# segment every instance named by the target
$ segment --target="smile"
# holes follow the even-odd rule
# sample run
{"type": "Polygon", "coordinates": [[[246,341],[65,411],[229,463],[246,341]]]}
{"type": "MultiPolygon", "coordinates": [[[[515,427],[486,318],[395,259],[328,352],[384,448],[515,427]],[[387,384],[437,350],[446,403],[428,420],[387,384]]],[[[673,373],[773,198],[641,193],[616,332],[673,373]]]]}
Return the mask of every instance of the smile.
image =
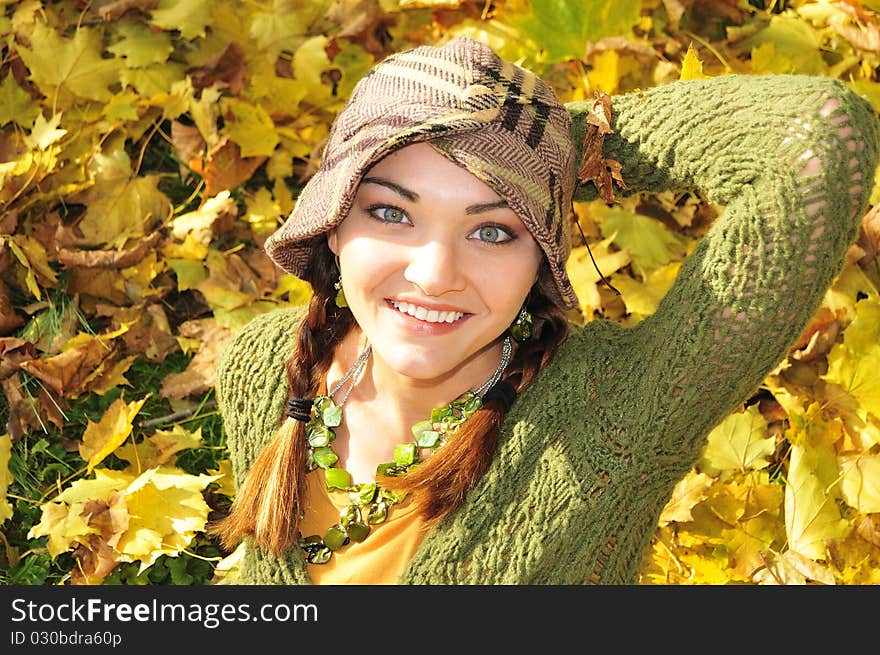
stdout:
{"type": "Polygon", "coordinates": [[[431,323],[452,323],[462,318],[465,313],[458,311],[447,311],[429,310],[424,307],[405,302],[401,302],[390,300],[391,304],[399,311],[406,314],[423,321],[431,323]]]}

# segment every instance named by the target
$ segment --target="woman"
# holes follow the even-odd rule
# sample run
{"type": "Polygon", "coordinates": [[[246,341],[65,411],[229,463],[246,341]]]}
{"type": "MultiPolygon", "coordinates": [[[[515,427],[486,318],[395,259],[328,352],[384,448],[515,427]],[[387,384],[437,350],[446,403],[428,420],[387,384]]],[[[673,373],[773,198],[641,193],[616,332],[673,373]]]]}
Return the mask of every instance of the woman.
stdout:
{"type": "Polygon", "coordinates": [[[231,513],[215,527],[226,547],[247,541],[239,582],[262,584],[340,583],[635,584],[641,557],[674,486],[698,459],[709,430],[754,391],[792,345],[842,264],[867,204],[877,160],[877,120],[869,105],[835,80],[800,76],[732,76],[671,84],[612,99],[612,133],[605,135],[603,157],[620,162],[626,192],[698,188],[726,209],[683,266],[677,280],[654,314],[630,329],[602,319],[570,327],[564,313],[578,303],[565,269],[572,201],[596,198],[596,185],[576,181],[593,102],[560,105],[549,85],[473,40],[460,37],[440,47],[423,46],[386,58],[361,80],[332,128],[320,168],[303,190],[289,219],[265,244],[277,265],[309,282],[315,291],[308,308],[282,309],[257,318],[233,339],[218,365],[218,395],[239,488],[231,513]]]}

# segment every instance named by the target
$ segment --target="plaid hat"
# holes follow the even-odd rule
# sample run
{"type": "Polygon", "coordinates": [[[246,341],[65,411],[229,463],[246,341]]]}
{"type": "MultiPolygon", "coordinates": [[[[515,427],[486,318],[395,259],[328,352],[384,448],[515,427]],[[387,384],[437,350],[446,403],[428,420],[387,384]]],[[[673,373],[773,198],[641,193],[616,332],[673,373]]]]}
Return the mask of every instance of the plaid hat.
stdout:
{"type": "Polygon", "coordinates": [[[533,73],[499,58],[487,45],[468,37],[458,37],[441,46],[419,46],[387,57],[362,76],[331,128],[319,168],[305,186],[285,223],[265,241],[265,251],[278,266],[300,278],[304,273],[313,239],[340,224],[349,212],[360,180],[370,167],[391,152],[407,144],[429,140],[442,153],[486,183],[516,212],[544,253],[555,284],[556,302],[568,309],[579,305],[564,266],[571,248],[568,220],[576,181],[575,160],[577,154],[571,133],[571,118],[565,106],[559,102],[552,88],[533,73]]]}

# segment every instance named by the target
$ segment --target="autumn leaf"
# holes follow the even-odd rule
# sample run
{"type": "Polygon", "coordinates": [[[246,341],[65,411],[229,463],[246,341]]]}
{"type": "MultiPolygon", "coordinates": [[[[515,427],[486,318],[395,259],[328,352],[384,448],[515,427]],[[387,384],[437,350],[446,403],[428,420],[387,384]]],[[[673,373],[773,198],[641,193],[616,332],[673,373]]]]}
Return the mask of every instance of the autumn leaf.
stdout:
{"type": "Polygon", "coordinates": [[[151,11],[150,17],[151,23],[157,27],[172,30],[179,30],[183,39],[192,39],[206,37],[206,28],[212,24],[211,0],[160,0],[157,8],[151,11]]]}
{"type": "Polygon", "coordinates": [[[117,543],[117,551],[128,561],[141,561],[141,572],[151,565],[162,555],[175,556],[188,547],[197,533],[205,529],[210,508],[205,501],[202,492],[207,485],[216,480],[218,476],[204,475],[194,476],[177,469],[159,468],[145,471],[125,489],[126,502],[131,518],[128,528],[117,543]]]}
{"type": "Polygon", "coordinates": [[[12,517],[13,509],[8,500],[7,494],[9,486],[13,483],[14,479],[9,468],[9,463],[12,444],[11,438],[9,434],[0,435],[0,526],[8,519],[12,517]]]}
{"type": "Polygon", "coordinates": [[[837,458],[842,475],[841,490],[844,498],[849,505],[864,514],[871,514],[880,512],[880,457],[876,454],[865,453],[856,455],[845,455],[837,458]]]}
{"type": "Polygon", "coordinates": [[[128,470],[137,475],[148,469],[168,464],[173,466],[176,454],[182,450],[200,447],[202,440],[200,427],[192,432],[177,424],[172,430],[157,430],[153,435],[145,437],[140,443],[128,443],[116,449],[114,454],[122,460],[129,462],[128,470]]]}
{"type": "Polygon", "coordinates": [[[769,464],[769,457],[775,452],[775,440],[767,435],[767,424],[756,405],[752,405],[742,412],[729,414],[708,434],[706,446],[699,464],[700,469],[710,473],[731,470],[742,472],[761,469],[769,464]]]}
{"type": "Polygon", "coordinates": [[[679,79],[683,80],[700,79],[706,79],[709,77],[703,73],[702,61],[699,57],[692,43],[687,46],[689,47],[683,60],[679,79]]]}
{"type": "Polygon", "coordinates": [[[674,259],[683,259],[685,251],[685,240],[671,231],[658,221],[619,207],[597,208],[598,221],[603,236],[610,239],[621,248],[630,253],[635,273],[643,278],[650,272],[669,263],[674,259]]]}
{"type": "Polygon", "coordinates": [[[103,102],[110,100],[113,94],[109,87],[119,80],[119,61],[102,57],[102,39],[99,31],[82,25],[76,29],[70,39],[63,37],[45,23],[37,21],[30,36],[30,48],[19,46],[18,51],[30,72],[31,78],[47,96],[52,97],[65,91],[80,97],[103,102]]]}
{"type": "Polygon", "coordinates": [[[876,375],[880,367],[880,297],[874,296],[857,302],[855,318],[845,330],[842,342],[835,345],[828,354],[828,371],[822,378],[837,384],[859,401],[864,410],[871,413],[876,417],[880,417],[880,376],[876,375]]]}
{"type": "Polygon", "coordinates": [[[642,3],[638,0],[623,0],[613,3],[596,0],[531,0],[528,4],[528,12],[508,19],[543,50],[542,60],[551,63],[568,59],[581,59],[586,42],[598,40],[605,36],[627,34],[639,18],[642,3]]]}
{"type": "Polygon", "coordinates": [[[82,443],[79,450],[81,457],[87,461],[87,473],[91,473],[94,468],[126,440],[132,431],[134,418],[137,414],[149,396],[127,404],[122,397],[112,403],[102,416],[97,424],[89,420],[82,438],[82,443]]]}
{"type": "Polygon", "coordinates": [[[814,447],[808,444],[796,444],[791,447],[789,468],[785,490],[785,525],[790,549],[814,560],[823,560],[827,558],[828,542],[845,536],[850,529],[849,524],[842,518],[834,497],[827,494],[828,483],[818,471],[822,468],[836,467],[833,453],[828,449],[814,447]]]}

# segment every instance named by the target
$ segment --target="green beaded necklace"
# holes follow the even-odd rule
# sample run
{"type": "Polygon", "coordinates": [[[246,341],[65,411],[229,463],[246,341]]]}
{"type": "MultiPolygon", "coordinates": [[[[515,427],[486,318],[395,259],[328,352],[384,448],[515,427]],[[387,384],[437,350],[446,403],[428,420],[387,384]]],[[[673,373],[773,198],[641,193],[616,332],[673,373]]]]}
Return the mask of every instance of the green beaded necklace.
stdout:
{"type": "MultiPolygon", "coordinates": [[[[339,521],[328,529],[324,535],[298,536],[297,543],[302,549],[308,562],[314,564],[327,564],[335,551],[352,542],[362,542],[371,532],[371,527],[387,520],[390,508],[405,499],[405,494],[392,491],[374,482],[354,484],[349,472],[336,465],[339,459],[331,444],[336,436],[333,429],[342,423],[342,408],[371,354],[371,346],[368,345],[341,379],[324,395],[316,397],[312,406],[311,415],[305,426],[305,435],[308,442],[307,470],[324,469],[327,490],[339,489],[349,493],[350,505],[341,511],[339,521]],[[333,397],[347,383],[348,387],[337,403],[333,397]]],[[[396,477],[404,475],[420,463],[420,450],[424,448],[433,453],[444,444],[465,420],[482,407],[484,394],[498,382],[509,362],[513,344],[507,335],[504,340],[501,361],[492,376],[477,389],[468,391],[444,406],[432,409],[430,417],[411,426],[412,441],[394,446],[393,461],[381,464],[377,468],[377,475],[396,477]]]]}

